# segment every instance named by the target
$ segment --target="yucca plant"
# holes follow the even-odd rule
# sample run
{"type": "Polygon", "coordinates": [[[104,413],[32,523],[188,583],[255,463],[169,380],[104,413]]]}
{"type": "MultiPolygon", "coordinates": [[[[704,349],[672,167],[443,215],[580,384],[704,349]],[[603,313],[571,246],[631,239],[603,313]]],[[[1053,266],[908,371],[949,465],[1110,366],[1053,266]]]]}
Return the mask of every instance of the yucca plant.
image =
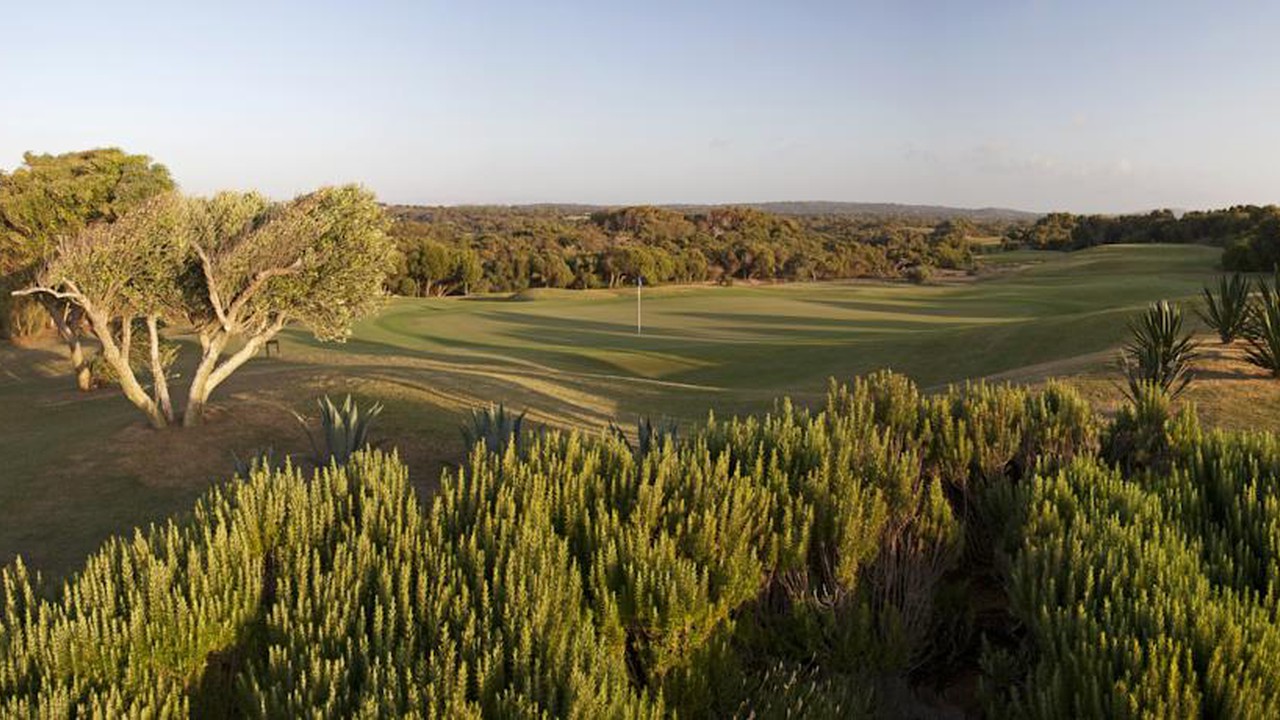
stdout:
{"type": "Polygon", "coordinates": [[[1248,344],[1245,355],[1248,362],[1271,372],[1273,377],[1280,377],[1280,275],[1277,275],[1277,285],[1269,287],[1265,281],[1259,281],[1260,294],[1257,301],[1251,307],[1249,324],[1244,334],[1248,344]]]}
{"type": "Polygon", "coordinates": [[[461,430],[465,444],[469,448],[482,441],[487,452],[501,455],[505,453],[508,446],[514,443],[517,450],[521,447],[523,421],[526,413],[522,411],[518,416],[506,410],[504,405],[500,403],[479,409],[473,409],[470,422],[462,426],[461,430]]]}
{"type": "Polygon", "coordinates": [[[1217,332],[1223,344],[1227,344],[1244,335],[1250,320],[1249,283],[1239,272],[1229,276],[1220,277],[1218,291],[1216,297],[1209,287],[1202,288],[1204,299],[1203,307],[1198,309],[1198,313],[1210,327],[1217,332]]]}
{"type": "MultiPolygon", "coordinates": [[[[324,463],[333,462],[340,466],[346,464],[353,454],[369,445],[369,431],[384,407],[379,403],[363,411],[348,394],[341,405],[337,405],[326,395],[316,401],[320,411],[322,435],[319,442],[308,428],[307,433],[317,462],[324,463]]],[[[305,419],[294,413],[305,429],[307,425],[305,419]]]]}
{"type": "Polygon", "coordinates": [[[641,416],[637,422],[637,443],[633,446],[625,432],[615,424],[611,423],[610,428],[611,433],[622,440],[637,458],[643,458],[648,455],[651,450],[660,449],[668,440],[675,441],[678,435],[678,426],[676,422],[668,419],[662,419],[657,425],[647,416],[641,416]]]}
{"type": "Polygon", "coordinates": [[[1149,306],[1144,314],[1130,321],[1129,326],[1131,336],[1119,357],[1119,364],[1127,382],[1126,395],[1135,402],[1142,393],[1141,385],[1152,382],[1173,399],[1182,393],[1193,378],[1193,364],[1198,355],[1198,345],[1184,328],[1183,315],[1178,305],[1162,300],[1149,306]]]}

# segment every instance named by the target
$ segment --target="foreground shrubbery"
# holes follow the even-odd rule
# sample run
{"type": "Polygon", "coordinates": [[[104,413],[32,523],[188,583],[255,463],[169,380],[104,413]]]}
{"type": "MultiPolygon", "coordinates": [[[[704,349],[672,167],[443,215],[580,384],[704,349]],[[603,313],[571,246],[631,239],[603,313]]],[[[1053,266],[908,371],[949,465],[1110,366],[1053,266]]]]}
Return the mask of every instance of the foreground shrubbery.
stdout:
{"type": "Polygon", "coordinates": [[[1273,435],[1204,434],[1186,415],[1169,419],[1166,432],[1169,471],[1139,471],[1127,477],[1094,461],[1080,461],[1020,489],[1030,513],[1009,578],[1014,614],[1027,624],[1027,647],[1036,658],[1030,674],[1005,690],[1003,697],[1019,715],[1038,717],[1271,717],[1280,700],[1280,627],[1276,616],[1280,574],[1280,444],[1273,435]]]}
{"type": "Polygon", "coordinates": [[[481,443],[423,512],[396,457],[370,451],[307,479],[295,470],[261,469],[211,492],[188,518],[108,543],[66,585],[49,589],[18,564],[4,571],[0,611],[0,715],[363,715],[642,717],[646,716],[851,716],[919,711],[926,686],[943,686],[959,671],[983,669],[983,700],[996,716],[1260,715],[1280,700],[1280,641],[1275,618],[1280,580],[1280,446],[1271,435],[1208,434],[1158,400],[1104,428],[1074,392],[1053,385],[1041,391],[977,385],[928,398],[900,376],[884,374],[832,389],[825,407],[810,413],[784,403],[767,416],[709,422],[637,453],[621,437],[548,433],[488,454],[481,443]]]}

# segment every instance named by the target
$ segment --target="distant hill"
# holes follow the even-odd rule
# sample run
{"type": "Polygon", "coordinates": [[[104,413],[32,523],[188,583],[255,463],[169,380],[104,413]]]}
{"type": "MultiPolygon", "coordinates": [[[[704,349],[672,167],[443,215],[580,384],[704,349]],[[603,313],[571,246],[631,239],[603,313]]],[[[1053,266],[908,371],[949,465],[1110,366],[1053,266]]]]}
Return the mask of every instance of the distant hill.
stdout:
{"type": "Polygon", "coordinates": [[[853,215],[907,217],[940,219],[965,218],[977,221],[1033,221],[1040,217],[1041,213],[994,207],[974,208],[960,208],[945,206],[886,203],[843,202],[833,201],[781,201],[777,202],[749,203],[739,204],[778,214],[799,215],[853,215]]]}
{"type": "MultiPolygon", "coordinates": [[[[657,207],[686,212],[695,212],[716,207],[749,207],[772,213],[784,215],[890,217],[915,219],[940,220],[964,218],[980,222],[1032,222],[1041,217],[1041,213],[1002,208],[958,208],[949,206],[827,201],[778,201],[774,202],[705,204],[661,204],[657,207]]],[[[530,204],[492,207],[504,207],[573,215],[585,214],[623,205],[599,205],[576,203],[536,203],[530,204]]],[[[399,206],[403,208],[411,208],[420,206],[399,206]]]]}

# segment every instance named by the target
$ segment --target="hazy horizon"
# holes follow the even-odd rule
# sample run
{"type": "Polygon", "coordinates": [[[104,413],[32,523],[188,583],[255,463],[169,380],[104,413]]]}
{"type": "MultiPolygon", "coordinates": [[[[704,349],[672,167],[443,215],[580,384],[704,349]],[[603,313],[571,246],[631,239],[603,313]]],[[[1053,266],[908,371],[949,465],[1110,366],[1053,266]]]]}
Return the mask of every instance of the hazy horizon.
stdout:
{"type": "Polygon", "coordinates": [[[1033,0],[1020,2],[944,3],[643,3],[471,3],[454,7],[382,1],[355,8],[333,3],[225,3],[183,7],[143,3],[22,3],[6,8],[0,55],[0,168],[17,167],[24,151],[56,153],[109,145],[156,157],[192,193],[247,187],[284,197],[329,182],[361,182],[393,204],[706,204],[803,201],[886,203],[1112,213],[1273,203],[1280,188],[1280,155],[1271,125],[1280,112],[1280,52],[1267,35],[1280,19],[1280,7],[1252,1],[1223,6],[1173,2],[1150,9],[1033,0]]]}

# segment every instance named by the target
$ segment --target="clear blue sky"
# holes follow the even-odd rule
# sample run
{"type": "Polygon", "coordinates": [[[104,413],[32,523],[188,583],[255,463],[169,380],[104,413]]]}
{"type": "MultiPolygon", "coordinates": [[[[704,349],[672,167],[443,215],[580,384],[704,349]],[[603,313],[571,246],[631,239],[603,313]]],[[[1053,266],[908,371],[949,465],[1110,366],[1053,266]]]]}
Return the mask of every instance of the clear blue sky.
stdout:
{"type": "Polygon", "coordinates": [[[165,161],[188,192],[253,187],[281,197],[328,182],[361,181],[390,202],[708,202],[823,199],[1100,211],[1280,202],[1280,4],[1272,2],[830,2],[270,2],[72,2],[0,0],[0,167],[15,167],[26,149],[51,153],[112,144],[165,161]]]}

